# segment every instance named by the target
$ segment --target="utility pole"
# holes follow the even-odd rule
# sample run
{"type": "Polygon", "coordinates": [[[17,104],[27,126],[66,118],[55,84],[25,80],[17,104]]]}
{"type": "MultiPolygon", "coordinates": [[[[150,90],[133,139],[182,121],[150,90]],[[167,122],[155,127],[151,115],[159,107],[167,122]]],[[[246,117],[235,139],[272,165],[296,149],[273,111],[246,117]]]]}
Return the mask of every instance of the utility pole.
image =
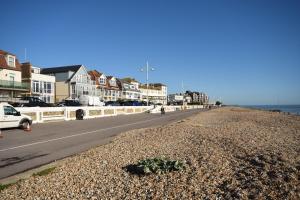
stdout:
{"type": "Polygon", "coordinates": [[[26,63],[27,60],[27,49],[25,47],[24,52],[24,57],[26,63]]]}

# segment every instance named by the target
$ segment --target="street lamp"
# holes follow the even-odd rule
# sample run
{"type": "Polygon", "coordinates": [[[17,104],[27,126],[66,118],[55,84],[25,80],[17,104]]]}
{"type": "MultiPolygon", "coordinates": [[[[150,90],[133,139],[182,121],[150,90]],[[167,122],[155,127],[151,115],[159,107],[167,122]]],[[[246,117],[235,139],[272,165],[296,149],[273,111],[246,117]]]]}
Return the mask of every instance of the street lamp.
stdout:
{"type": "Polygon", "coordinates": [[[152,71],[156,70],[152,67],[149,68],[149,65],[147,60],[146,64],[146,67],[141,68],[140,71],[142,72],[146,71],[146,79],[147,93],[147,107],[149,104],[149,94],[148,90],[149,86],[148,79],[149,81],[149,70],[152,71]]]}

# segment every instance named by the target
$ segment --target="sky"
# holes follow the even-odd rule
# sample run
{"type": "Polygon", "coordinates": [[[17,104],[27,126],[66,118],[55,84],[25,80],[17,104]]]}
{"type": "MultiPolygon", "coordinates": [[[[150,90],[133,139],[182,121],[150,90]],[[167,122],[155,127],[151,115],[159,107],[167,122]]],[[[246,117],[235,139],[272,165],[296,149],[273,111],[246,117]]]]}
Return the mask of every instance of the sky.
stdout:
{"type": "Polygon", "coordinates": [[[107,1],[95,0],[45,0],[41,1],[25,0],[0,0],[1,10],[0,48],[16,55],[21,62],[30,61],[34,66],[49,67],[77,64],[82,64],[90,70],[95,69],[109,75],[121,78],[131,76],[144,83],[146,79],[146,73],[138,71],[149,62],[149,66],[154,67],[155,71],[149,72],[149,82],[158,82],[165,83],[168,87],[168,93],[175,93],[183,90],[202,91],[208,94],[211,100],[220,100],[226,104],[252,105],[275,104],[300,104],[300,1],[284,0],[199,0],[195,1],[189,0],[176,1],[172,0],[133,0],[119,1],[113,0],[107,1]]]}

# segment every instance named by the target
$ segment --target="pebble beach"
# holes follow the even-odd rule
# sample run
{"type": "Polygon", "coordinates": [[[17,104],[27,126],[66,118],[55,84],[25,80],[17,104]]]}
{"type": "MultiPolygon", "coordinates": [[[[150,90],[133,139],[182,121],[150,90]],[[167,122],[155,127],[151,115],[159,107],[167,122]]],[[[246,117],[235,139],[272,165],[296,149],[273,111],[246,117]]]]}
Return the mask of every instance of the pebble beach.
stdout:
{"type": "Polygon", "coordinates": [[[198,114],[180,121],[153,128],[141,129],[125,132],[118,136],[108,144],[94,148],[86,152],[61,160],[57,166],[50,174],[43,176],[33,176],[26,180],[22,180],[0,192],[0,199],[98,199],[296,199],[300,199],[300,116],[235,107],[223,107],[198,114]],[[143,175],[131,173],[129,167],[142,159],[162,156],[172,159],[185,161],[186,169],[182,171],[175,171],[164,174],[157,174],[143,175]]]}

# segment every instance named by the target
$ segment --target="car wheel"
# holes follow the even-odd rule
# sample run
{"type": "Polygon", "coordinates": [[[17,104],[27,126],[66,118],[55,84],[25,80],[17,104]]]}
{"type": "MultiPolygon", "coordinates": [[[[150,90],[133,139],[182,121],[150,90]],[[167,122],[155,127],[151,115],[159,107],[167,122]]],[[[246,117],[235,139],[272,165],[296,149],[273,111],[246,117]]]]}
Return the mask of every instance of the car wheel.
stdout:
{"type": "Polygon", "coordinates": [[[29,121],[28,120],[24,120],[21,124],[21,129],[26,129],[28,127],[29,123],[29,121]]]}

